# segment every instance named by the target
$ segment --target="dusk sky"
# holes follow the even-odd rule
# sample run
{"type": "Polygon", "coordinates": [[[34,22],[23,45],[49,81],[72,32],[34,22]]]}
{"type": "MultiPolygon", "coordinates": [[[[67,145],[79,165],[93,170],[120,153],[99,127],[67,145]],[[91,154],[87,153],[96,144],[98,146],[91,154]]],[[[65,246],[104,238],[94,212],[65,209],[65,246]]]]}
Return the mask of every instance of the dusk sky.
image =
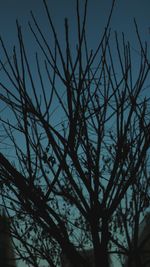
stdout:
{"type": "MultiPolygon", "coordinates": [[[[6,41],[13,44],[16,31],[15,28],[15,23],[16,17],[20,22],[26,32],[27,28],[27,23],[30,18],[30,10],[32,10],[35,14],[39,20],[41,25],[47,26],[46,24],[45,11],[43,7],[42,0],[4,0],[0,0],[0,33],[6,41]]],[[[150,18],[149,14],[150,8],[150,0],[116,0],[116,2],[111,26],[112,30],[116,30],[121,33],[123,31],[127,37],[132,39],[134,30],[133,18],[135,17],[139,26],[140,33],[142,34],[144,39],[149,39],[150,18]]],[[[90,36],[95,43],[97,37],[99,33],[103,28],[105,24],[107,16],[109,12],[111,4],[111,0],[89,0],[88,19],[88,29],[90,36]]],[[[64,17],[68,17],[71,25],[73,25],[75,21],[75,0],[47,0],[48,5],[55,25],[60,35],[63,31],[64,17]]],[[[79,1],[82,3],[85,1],[79,1]]]]}
{"type": "MultiPolygon", "coordinates": [[[[30,14],[30,10],[32,10],[44,31],[48,34],[48,25],[45,11],[41,0],[0,0],[0,34],[9,48],[15,44],[17,39],[16,24],[16,19],[18,19],[21,25],[27,41],[30,48],[30,43],[31,33],[28,33],[28,22],[31,18],[30,14]]],[[[133,19],[135,18],[139,27],[139,31],[143,40],[147,40],[149,46],[150,42],[150,0],[116,0],[114,11],[111,24],[112,32],[116,30],[120,36],[123,31],[127,39],[131,40],[131,46],[133,49],[133,53],[136,53],[135,49],[137,41],[133,19]]],[[[90,45],[88,46],[92,46],[96,45],[97,41],[105,26],[110,9],[112,0],[89,0],[88,8],[87,27],[88,37],[90,45]]],[[[74,35],[75,24],[76,22],[75,18],[76,14],[75,10],[76,6],[76,0],[47,0],[50,12],[51,15],[58,34],[59,39],[63,42],[64,38],[64,18],[68,17],[70,25],[71,40],[73,41],[74,35]]],[[[31,41],[31,49],[30,53],[35,51],[31,41]]],[[[81,0],[79,1],[82,3],[85,1],[81,0]]],[[[25,265],[21,265],[22,267],[25,265]]],[[[1,58],[1,51],[0,56],[1,58]]],[[[10,53],[11,56],[11,50],[10,53]]]]}
{"type": "MultiPolygon", "coordinates": [[[[0,34],[5,43],[11,58],[13,53],[12,50],[13,46],[17,44],[16,18],[18,20],[22,27],[25,43],[30,54],[30,60],[34,63],[34,58],[37,48],[37,44],[35,47],[35,41],[32,34],[29,29],[28,25],[28,21],[32,21],[30,11],[32,10],[48,41],[53,45],[53,41],[50,34],[48,21],[42,0],[2,0],[0,2],[0,34]]],[[[116,30],[120,39],[122,32],[124,32],[126,40],[129,40],[131,45],[131,52],[133,56],[138,57],[139,46],[135,30],[134,19],[135,17],[139,28],[139,32],[143,41],[147,40],[148,46],[150,42],[150,18],[149,14],[150,8],[150,0],[116,0],[113,14],[110,26],[111,27],[112,43],[112,47],[115,43],[114,39],[114,32],[116,30]]],[[[47,0],[48,7],[59,39],[63,46],[65,43],[64,22],[64,18],[67,17],[69,22],[69,29],[71,44],[76,45],[76,37],[75,33],[77,28],[76,25],[76,0],[47,0]]],[[[99,42],[105,27],[110,10],[112,1],[110,0],[88,0],[88,12],[86,30],[87,30],[88,48],[91,49],[96,48],[99,42]]],[[[0,53],[2,61],[5,62],[6,58],[4,58],[2,53],[0,53]]],[[[82,8],[85,1],[79,1],[82,8]]],[[[81,18],[83,13],[81,11],[81,18]]]]}

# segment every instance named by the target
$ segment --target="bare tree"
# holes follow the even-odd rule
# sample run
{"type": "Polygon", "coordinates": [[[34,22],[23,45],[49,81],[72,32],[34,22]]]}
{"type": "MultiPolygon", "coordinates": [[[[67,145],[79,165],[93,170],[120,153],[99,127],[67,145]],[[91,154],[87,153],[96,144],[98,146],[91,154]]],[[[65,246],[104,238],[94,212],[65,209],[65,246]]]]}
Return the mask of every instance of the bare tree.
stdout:
{"type": "Polygon", "coordinates": [[[117,212],[113,226],[114,231],[117,232],[116,239],[115,237],[113,241],[121,261],[122,265],[127,267],[134,266],[140,267],[142,266],[146,266],[147,262],[149,259],[149,252],[148,246],[150,239],[149,226],[148,228],[149,218],[149,189],[150,183],[149,185],[148,164],[143,164],[142,171],[137,174],[137,178],[136,182],[131,185],[129,190],[126,193],[123,200],[120,204],[116,212],[117,212]]]}
{"type": "Polygon", "coordinates": [[[128,216],[134,217],[134,223],[139,225],[139,219],[132,215],[128,208],[130,201],[134,206],[132,210],[138,217],[147,208],[140,199],[144,192],[147,197],[149,189],[148,167],[149,163],[149,99],[145,88],[147,79],[149,75],[149,63],[147,53],[147,47],[143,46],[136,26],[136,30],[139,44],[139,65],[134,66],[129,42],[126,42],[124,34],[120,40],[115,33],[115,47],[111,46],[112,38],[109,28],[110,21],[115,1],[113,1],[107,25],[95,52],[89,49],[86,34],[87,1],[85,1],[84,14],[82,20],[80,14],[79,1],[77,1],[77,42],[76,49],[71,50],[68,20],[65,18],[65,47],[59,40],[45,0],[43,1],[48,20],[49,28],[53,35],[53,42],[45,37],[35,16],[31,13],[32,21],[29,26],[40,49],[35,58],[36,70],[32,66],[28,56],[20,25],[17,22],[18,38],[18,44],[13,49],[13,60],[10,60],[7,48],[1,38],[1,50],[4,54],[8,63],[4,65],[1,59],[0,98],[8,107],[7,112],[1,118],[1,122],[6,135],[13,147],[9,156],[13,156],[15,160],[9,160],[5,153],[0,153],[1,194],[3,203],[12,219],[12,233],[21,245],[21,249],[15,242],[17,255],[32,266],[40,266],[41,260],[49,266],[60,266],[60,253],[64,254],[73,267],[89,266],[89,262],[79,253],[89,248],[93,249],[95,267],[102,266],[109,267],[109,256],[117,246],[117,253],[128,254],[127,246],[118,240],[118,230],[124,225],[123,240],[128,244],[128,234],[125,224],[129,222],[128,216]],[[43,58],[38,57],[42,51],[43,58]],[[141,201],[139,208],[137,201],[141,201]]]}

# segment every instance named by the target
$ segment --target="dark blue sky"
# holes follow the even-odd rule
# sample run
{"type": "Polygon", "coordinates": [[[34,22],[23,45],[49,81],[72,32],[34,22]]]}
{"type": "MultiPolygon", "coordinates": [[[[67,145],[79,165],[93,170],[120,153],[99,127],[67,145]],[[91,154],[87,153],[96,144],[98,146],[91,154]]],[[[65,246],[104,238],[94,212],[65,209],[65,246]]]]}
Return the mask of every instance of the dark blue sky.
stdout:
{"type": "MultiPolygon", "coordinates": [[[[15,22],[17,18],[22,26],[23,32],[25,36],[26,44],[28,48],[31,58],[37,48],[34,46],[35,42],[33,39],[28,27],[28,21],[31,20],[30,11],[31,9],[33,11],[37,19],[49,41],[53,43],[49,30],[46,14],[42,0],[0,0],[0,32],[6,44],[9,51],[9,55],[12,56],[12,46],[17,43],[17,39],[16,26],[15,22]]],[[[131,43],[132,52],[135,60],[137,56],[137,50],[139,49],[133,20],[135,17],[139,27],[139,31],[141,36],[144,41],[147,40],[149,46],[150,38],[150,0],[116,0],[115,6],[111,23],[112,33],[116,30],[120,38],[123,31],[126,37],[131,43]]],[[[111,0],[89,0],[88,7],[87,25],[88,47],[90,49],[96,48],[104,29],[111,6],[111,0]]],[[[65,41],[64,32],[64,18],[68,16],[70,27],[70,39],[72,43],[72,48],[76,43],[75,33],[76,31],[76,0],[47,0],[49,8],[56,30],[58,33],[58,37],[63,45],[65,41]]],[[[5,59],[0,53],[1,58],[5,63],[5,59]]],[[[78,2],[83,6],[84,0],[78,2]]],[[[115,43],[112,37],[112,46],[115,43]]],[[[82,18],[82,11],[81,16],[82,18]]]]}
{"type": "MultiPolygon", "coordinates": [[[[136,18],[141,32],[146,39],[148,38],[148,34],[150,25],[150,17],[149,13],[150,9],[150,0],[116,0],[116,4],[112,21],[112,29],[120,32],[124,31],[128,38],[132,38],[134,26],[133,25],[133,17],[136,18]]],[[[2,0],[0,2],[0,33],[6,39],[12,42],[14,38],[15,28],[15,19],[18,18],[23,25],[26,31],[26,23],[30,17],[30,10],[32,9],[39,19],[41,23],[45,25],[45,12],[43,9],[42,0],[2,0]]],[[[110,8],[111,0],[89,0],[89,18],[88,29],[91,35],[91,38],[96,37],[96,33],[102,29],[104,25],[110,8]]],[[[63,23],[63,17],[69,17],[70,23],[74,25],[75,7],[75,0],[47,0],[54,22],[57,28],[61,34],[63,23]]],[[[84,1],[79,1],[82,3],[84,1]]]]}
{"type": "MultiPolygon", "coordinates": [[[[44,32],[50,40],[49,30],[47,20],[46,13],[43,5],[42,0],[0,0],[0,32],[8,48],[10,56],[12,55],[12,46],[17,43],[17,39],[16,26],[15,22],[17,18],[22,26],[27,46],[32,54],[36,50],[33,39],[28,27],[28,21],[31,20],[30,11],[31,9],[36,16],[44,32]]],[[[116,30],[120,37],[122,32],[124,32],[126,37],[131,43],[132,51],[136,58],[137,52],[134,50],[138,50],[137,41],[133,19],[136,18],[140,34],[143,40],[147,40],[149,45],[150,39],[150,0],[116,0],[115,6],[111,23],[112,33],[116,30]]],[[[89,0],[88,7],[87,32],[88,34],[88,45],[89,49],[96,48],[107,20],[111,5],[112,0],[89,0]]],[[[70,27],[70,38],[73,45],[76,43],[75,37],[76,27],[76,0],[47,0],[50,12],[55,26],[58,33],[58,37],[62,44],[65,40],[64,35],[64,18],[68,16],[70,27]]],[[[84,1],[80,0],[80,4],[83,5],[84,1]]],[[[3,61],[5,60],[1,54],[0,55],[3,61]]]]}

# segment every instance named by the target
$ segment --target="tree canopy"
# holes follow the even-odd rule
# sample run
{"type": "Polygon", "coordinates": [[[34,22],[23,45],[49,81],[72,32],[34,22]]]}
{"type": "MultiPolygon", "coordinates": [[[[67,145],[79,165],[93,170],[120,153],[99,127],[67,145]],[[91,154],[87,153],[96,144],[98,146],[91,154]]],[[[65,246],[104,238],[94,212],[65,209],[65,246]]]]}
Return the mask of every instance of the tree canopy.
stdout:
{"type": "MultiPolygon", "coordinates": [[[[0,119],[7,142],[7,148],[11,148],[8,158],[7,153],[0,153],[0,174],[1,204],[5,206],[7,213],[11,218],[11,230],[15,239],[16,255],[23,260],[30,266],[38,267],[42,265],[55,267],[60,265],[61,255],[65,255],[73,267],[89,266],[89,263],[82,252],[92,248],[94,265],[110,266],[110,256],[116,254],[122,261],[126,256],[128,266],[133,266],[134,256],[138,250],[139,226],[141,219],[149,207],[149,146],[150,142],[149,97],[147,83],[150,68],[147,45],[142,43],[136,22],[135,29],[139,46],[139,62],[135,65],[130,45],[123,34],[121,38],[116,34],[110,32],[111,18],[115,1],[113,1],[108,20],[100,41],[94,51],[88,47],[86,27],[88,0],[85,1],[83,18],[80,14],[79,0],[76,6],[77,34],[76,48],[72,50],[71,45],[68,20],[65,18],[65,34],[63,43],[60,42],[48,9],[47,2],[43,0],[44,7],[47,15],[49,31],[53,34],[53,38],[48,39],[44,34],[37,19],[31,12],[32,21],[29,26],[38,48],[35,57],[35,66],[30,60],[20,25],[17,21],[18,42],[12,51],[13,55],[11,59],[4,41],[1,38],[1,51],[7,60],[5,65],[1,58],[0,87],[0,101],[7,107],[7,111],[1,113],[0,119]]],[[[141,256],[138,252],[136,266],[140,264],[141,256]]]]}

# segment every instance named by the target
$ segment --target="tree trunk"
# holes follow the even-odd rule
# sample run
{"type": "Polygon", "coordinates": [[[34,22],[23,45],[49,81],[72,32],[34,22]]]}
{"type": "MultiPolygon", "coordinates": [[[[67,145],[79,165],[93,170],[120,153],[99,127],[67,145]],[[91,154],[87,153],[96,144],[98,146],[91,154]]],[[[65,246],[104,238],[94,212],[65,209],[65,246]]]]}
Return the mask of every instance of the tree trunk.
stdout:
{"type": "Polygon", "coordinates": [[[109,235],[108,232],[108,223],[105,217],[103,221],[102,222],[102,227],[101,240],[100,242],[99,231],[99,220],[95,215],[95,219],[93,216],[93,227],[91,224],[91,230],[93,242],[94,254],[95,267],[100,267],[98,266],[105,267],[109,267],[109,263],[108,248],[109,235]]]}
{"type": "Polygon", "coordinates": [[[110,266],[110,260],[108,252],[108,247],[109,237],[110,239],[109,235],[108,226],[108,221],[107,217],[103,217],[102,220],[102,225],[101,240],[101,256],[102,254],[101,266],[108,267],[110,266]]]}

